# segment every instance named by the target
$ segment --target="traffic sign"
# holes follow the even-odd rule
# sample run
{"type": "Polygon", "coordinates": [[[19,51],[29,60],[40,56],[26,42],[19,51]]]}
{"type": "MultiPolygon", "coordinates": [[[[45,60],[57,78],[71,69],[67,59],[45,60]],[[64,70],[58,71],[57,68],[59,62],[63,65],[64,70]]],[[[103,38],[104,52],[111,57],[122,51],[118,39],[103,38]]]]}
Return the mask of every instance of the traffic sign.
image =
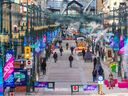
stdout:
{"type": "Polygon", "coordinates": [[[77,85],[72,85],[72,92],[78,92],[79,90],[79,86],[77,85]]]}
{"type": "Polygon", "coordinates": [[[98,79],[98,81],[103,81],[103,76],[99,76],[98,79]]]}
{"type": "Polygon", "coordinates": [[[21,73],[17,73],[19,74],[15,73],[14,77],[17,78],[21,78],[19,79],[25,78],[25,75],[21,73]]]}
{"type": "Polygon", "coordinates": [[[32,68],[32,60],[26,60],[26,68],[32,68]]]}

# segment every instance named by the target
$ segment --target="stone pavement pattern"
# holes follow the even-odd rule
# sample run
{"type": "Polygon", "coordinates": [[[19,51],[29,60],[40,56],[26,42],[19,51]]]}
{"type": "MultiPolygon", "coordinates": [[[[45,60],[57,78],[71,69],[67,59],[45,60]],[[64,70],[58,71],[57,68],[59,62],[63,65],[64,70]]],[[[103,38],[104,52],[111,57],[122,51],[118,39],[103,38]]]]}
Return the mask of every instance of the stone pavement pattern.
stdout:
{"type": "MultiPolygon", "coordinates": [[[[71,45],[75,44],[75,41],[63,41],[63,47],[64,49],[63,56],[60,56],[59,51],[58,49],[54,50],[58,53],[58,59],[57,63],[54,63],[54,61],[52,57],[48,60],[47,65],[47,71],[46,75],[41,75],[39,79],[39,81],[50,81],[55,82],[55,90],[53,91],[46,91],[45,89],[39,88],[41,89],[36,89],[36,92],[31,94],[30,96],[63,96],[71,96],[71,90],[70,86],[74,84],[85,84],[90,83],[88,84],[93,84],[92,79],[92,73],[93,63],[91,62],[84,62],[81,56],[76,56],[78,55],[74,53],[73,58],[74,56],[73,67],[71,68],[69,67],[69,63],[68,58],[70,54],[70,49],[68,50],[66,50],[65,46],[66,42],[69,42],[69,45],[71,45]]],[[[104,84],[103,86],[103,92],[109,95],[103,95],[106,96],[128,96],[127,93],[128,95],[128,90],[124,89],[120,89],[117,87],[116,86],[113,90],[109,90],[104,84]],[[127,92],[126,94],[124,95],[117,95],[120,91],[122,93],[127,92]],[[117,94],[116,95],[112,95],[112,93],[116,93],[117,94]]],[[[97,93],[97,89],[96,91],[92,91],[82,92],[75,93],[75,96],[82,96],[80,95],[87,96],[98,96],[97,93]]],[[[105,77],[108,78],[109,71],[105,65],[103,65],[103,66],[105,73],[105,77]]],[[[25,94],[21,93],[16,93],[16,95],[14,96],[25,96],[25,94]]]]}

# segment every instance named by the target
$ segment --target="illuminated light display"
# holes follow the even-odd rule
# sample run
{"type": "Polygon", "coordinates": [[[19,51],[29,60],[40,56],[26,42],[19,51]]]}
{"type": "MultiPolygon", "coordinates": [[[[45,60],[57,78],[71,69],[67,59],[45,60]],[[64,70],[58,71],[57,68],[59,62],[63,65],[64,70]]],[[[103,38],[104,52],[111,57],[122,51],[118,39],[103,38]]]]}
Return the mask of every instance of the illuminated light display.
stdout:
{"type": "Polygon", "coordinates": [[[6,53],[6,63],[4,67],[4,77],[3,75],[4,79],[4,87],[14,87],[14,58],[13,54],[14,54],[13,50],[8,50],[6,53]]]}
{"type": "Polygon", "coordinates": [[[3,63],[2,65],[2,59],[0,57],[0,96],[3,96],[3,74],[2,67],[3,63]]]}

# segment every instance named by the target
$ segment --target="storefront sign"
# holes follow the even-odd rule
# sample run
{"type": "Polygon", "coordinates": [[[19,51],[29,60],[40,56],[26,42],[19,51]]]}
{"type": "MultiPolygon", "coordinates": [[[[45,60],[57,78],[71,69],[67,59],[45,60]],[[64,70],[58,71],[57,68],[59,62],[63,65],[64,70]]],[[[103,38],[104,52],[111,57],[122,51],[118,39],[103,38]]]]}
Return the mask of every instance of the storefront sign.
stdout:
{"type": "Polygon", "coordinates": [[[35,82],[34,86],[38,88],[47,88],[48,86],[48,82],[35,82]]]}
{"type": "Polygon", "coordinates": [[[55,87],[55,82],[37,82],[39,81],[35,82],[34,86],[37,88],[43,88],[54,89],[55,87]]]}
{"type": "Polygon", "coordinates": [[[4,67],[4,77],[3,75],[4,79],[4,87],[14,87],[14,61],[13,50],[8,50],[6,53],[6,63],[4,67]]]}
{"type": "Polygon", "coordinates": [[[97,89],[97,85],[84,85],[84,86],[83,90],[86,91],[96,90],[97,89]]]}
{"type": "Polygon", "coordinates": [[[26,86],[27,84],[27,70],[25,70],[21,68],[15,68],[14,74],[15,82],[15,86],[26,86]]]}
{"type": "Polygon", "coordinates": [[[3,62],[1,58],[0,59],[0,96],[3,96],[3,73],[2,70],[3,72],[2,67],[2,62],[3,62]]]}

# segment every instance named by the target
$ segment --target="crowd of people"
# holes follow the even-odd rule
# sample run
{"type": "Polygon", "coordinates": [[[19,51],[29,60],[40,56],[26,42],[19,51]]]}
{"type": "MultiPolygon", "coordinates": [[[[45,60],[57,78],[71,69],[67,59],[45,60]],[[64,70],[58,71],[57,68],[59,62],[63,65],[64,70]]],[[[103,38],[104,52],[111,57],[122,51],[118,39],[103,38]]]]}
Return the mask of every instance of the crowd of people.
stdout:
{"type": "MultiPolygon", "coordinates": [[[[50,59],[51,54],[49,55],[44,55],[47,57],[42,58],[41,63],[41,69],[43,73],[43,75],[46,75],[46,71],[47,63],[46,63],[48,59],[49,57],[50,59]]],[[[70,46],[70,49],[71,53],[68,58],[70,68],[72,68],[72,65],[74,58],[73,56],[74,48],[73,46],[70,46]]],[[[62,56],[64,51],[62,46],[62,42],[59,42],[59,48],[60,56],[62,56]]],[[[52,52],[54,61],[56,63],[58,60],[58,55],[56,51],[54,52],[52,52]]],[[[66,50],[69,50],[69,45],[67,41],[66,46],[66,50]]],[[[50,52],[49,51],[47,47],[45,51],[46,51],[46,54],[50,52]]]]}
{"type": "MultiPolygon", "coordinates": [[[[93,68],[92,72],[93,82],[97,82],[98,81],[98,77],[101,76],[102,76],[104,80],[105,78],[105,76],[104,71],[102,67],[101,60],[105,59],[104,58],[104,50],[103,49],[98,46],[100,45],[96,45],[95,52],[96,54],[94,58],[93,59],[93,68]],[[98,52],[99,56],[97,58],[97,54],[98,52]]],[[[66,48],[66,50],[70,50],[70,54],[68,58],[69,63],[69,67],[72,68],[72,66],[74,58],[73,56],[74,48],[73,46],[69,46],[69,45],[68,41],[65,46],[66,48]]],[[[47,63],[47,58],[43,58],[41,65],[41,68],[44,76],[46,73],[46,69],[47,65],[46,61],[47,63]]],[[[62,42],[59,42],[59,48],[60,56],[63,56],[63,52],[64,52],[62,45],[62,42]]],[[[59,56],[56,51],[54,52],[53,53],[53,57],[55,64],[58,60],[58,56],[59,56]]],[[[111,84],[112,84],[113,77],[112,72],[109,76],[109,86],[110,84],[109,88],[111,88],[111,84]]],[[[85,54],[89,51],[90,53],[90,50],[86,51],[85,50],[85,49],[82,50],[82,54],[83,60],[85,58],[85,54]]]]}

